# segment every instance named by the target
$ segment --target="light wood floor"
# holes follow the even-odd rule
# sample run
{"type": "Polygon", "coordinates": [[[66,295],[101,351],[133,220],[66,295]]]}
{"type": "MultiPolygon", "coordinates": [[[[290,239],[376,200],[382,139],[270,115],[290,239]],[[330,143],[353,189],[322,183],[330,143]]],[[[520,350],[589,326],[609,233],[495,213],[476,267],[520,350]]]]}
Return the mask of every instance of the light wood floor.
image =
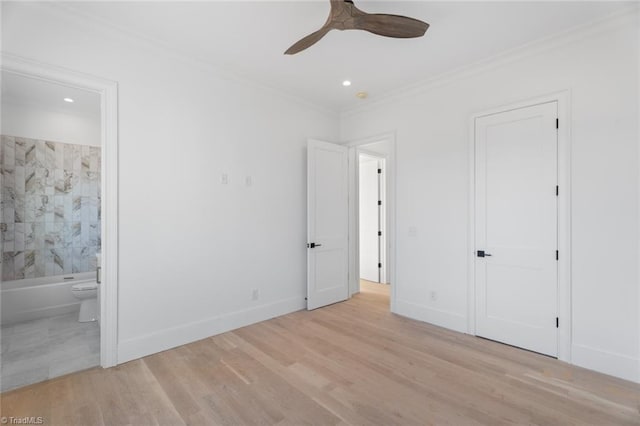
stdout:
{"type": "Polygon", "coordinates": [[[274,424],[363,425],[490,424],[563,424],[623,425],[640,424],[640,386],[562,363],[550,358],[389,314],[387,296],[365,291],[348,301],[310,312],[302,311],[217,336],[105,370],[96,368],[2,394],[2,416],[43,416],[46,424],[72,425],[221,424],[231,425],[274,424]]]}
{"type": "MultiPolygon", "coordinates": [[[[360,281],[360,292],[365,293],[372,293],[389,297],[390,290],[390,286],[386,284],[383,284],[362,279],[360,281]]],[[[388,301],[387,304],[388,307],[388,301]]]]}

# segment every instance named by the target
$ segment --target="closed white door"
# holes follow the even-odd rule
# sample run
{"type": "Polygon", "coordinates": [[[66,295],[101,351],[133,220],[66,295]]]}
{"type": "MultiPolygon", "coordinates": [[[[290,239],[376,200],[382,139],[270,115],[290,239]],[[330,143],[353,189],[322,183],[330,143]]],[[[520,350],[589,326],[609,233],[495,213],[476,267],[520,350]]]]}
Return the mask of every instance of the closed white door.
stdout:
{"type": "Polygon", "coordinates": [[[485,116],[475,120],[476,174],[476,236],[475,278],[476,282],[476,335],[552,356],[557,356],[557,287],[558,283],[557,250],[557,102],[552,102],[485,116]]]}
{"type": "Polygon", "coordinates": [[[308,230],[307,251],[308,255],[307,308],[310,310],[348,299],[348,151],[346,147],[325,142],[310,140],[308,144],[308,175],[307,179],[308,193],[308,230]]]}

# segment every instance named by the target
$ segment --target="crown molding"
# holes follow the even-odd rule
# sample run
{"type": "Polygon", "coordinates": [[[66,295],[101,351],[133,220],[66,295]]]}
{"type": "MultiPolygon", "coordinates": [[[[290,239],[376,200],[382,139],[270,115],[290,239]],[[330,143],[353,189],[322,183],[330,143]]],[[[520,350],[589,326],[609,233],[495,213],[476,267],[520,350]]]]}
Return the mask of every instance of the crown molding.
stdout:
{"type": "Polygon", "coordinates": [[[367,104],[344,108],[340,113],[340,118],[343,119],[373,110],[389,104],[407,99],[432,90],[491,70],[571,43],[592,36],[630,24],[638,25],[640,10],[640,6],[636,4],[595,20],[568,29],[505,51],[474,63],[460,67],[394,90],[381,95],[367,104]]]}
{"type": "Polygon", "coordinates": [[[67,3],[51,1],[36,4],[49,13],[72,22],[76,26],[83,26],[99,35],[111,39],[117,38],[121,42],[123,37],[132,45],[155,53],[176,63],[195,68],[205,73],[212,74],[221,79],[237,83],[245,87],[261,91],[268,95],[275,96],[279,98],[305,107],[335,119],[339,118],[339,111],[310,101],[279,87],[273,86],[258,80],[240,75],[232,70],[221,66],[197,55],[186,53],[162,41],[131,29],[119,26],[94,14],[84,12],[73,7],[73,2],[67,3]]]}

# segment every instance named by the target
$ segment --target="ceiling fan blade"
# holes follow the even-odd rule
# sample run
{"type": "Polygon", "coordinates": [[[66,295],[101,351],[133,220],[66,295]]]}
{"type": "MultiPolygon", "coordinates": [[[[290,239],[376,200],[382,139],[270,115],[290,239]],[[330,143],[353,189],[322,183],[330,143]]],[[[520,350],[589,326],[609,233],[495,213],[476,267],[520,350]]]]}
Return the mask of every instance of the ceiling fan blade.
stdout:
{"type": "Polygon", "coordinates": [[[321,29],[303,38],[297,42],[293,44],[290,48],[285,51],[285,54],[292,55],[306,49],[316,43],[332,29],[327,27],[322,27],[321,29]]]}
{"type": "Polygon", "coordinates": [[[423,36],[429,27],[429,24],[413,18],[403,16],[386,14],[365,14],[355,19],[353,28],[365,30],[383,36],[397,38],[414,38],[423,36]]]}

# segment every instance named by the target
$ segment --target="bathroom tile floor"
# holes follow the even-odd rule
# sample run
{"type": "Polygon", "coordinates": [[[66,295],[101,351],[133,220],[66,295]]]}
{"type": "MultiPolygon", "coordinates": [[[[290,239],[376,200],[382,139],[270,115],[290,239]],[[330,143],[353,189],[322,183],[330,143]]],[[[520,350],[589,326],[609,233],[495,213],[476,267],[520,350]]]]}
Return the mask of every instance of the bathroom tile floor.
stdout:
{"type": "Polygon", "coordinates": [[[2,392],[99,365],[100,359],[100,351],[99,326],[97,322],[81,323],[77,322],[78,312],[59,316],[2,326],[0,333],[1,350],[0,367],[0,388],[2,392]]]}

